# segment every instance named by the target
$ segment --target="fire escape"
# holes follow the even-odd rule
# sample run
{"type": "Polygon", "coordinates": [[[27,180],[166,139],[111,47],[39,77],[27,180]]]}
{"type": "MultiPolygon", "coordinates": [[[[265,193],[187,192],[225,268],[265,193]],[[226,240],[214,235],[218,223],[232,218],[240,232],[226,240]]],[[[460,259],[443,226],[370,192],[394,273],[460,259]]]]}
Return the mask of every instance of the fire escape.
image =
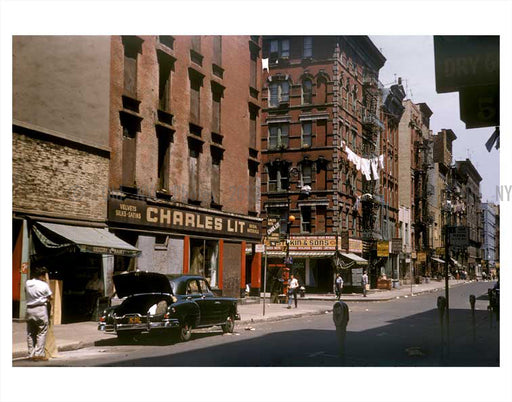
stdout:
{"type": "MultiPolygon", "coordinates": [[[[376,280],[376,269],[373,265],[373,261],[376,257],[376,241],[382,238],[379,216],[382,199],[381,190],[379,185],[380,181],[372,180],[366,180],[363,175],[363,183],[361,200],[362,208],[362,236],[364,247],[364,253],[369,261],[370,280],[372,282],[376,280]]],[[[377,77],[371,72],[366,72],[363,81],[363,111],[362,115],[363,131],[363,143],[362,158],[372,159],[378,156],[380,140],[380,134],[384,127],[378,116],[381,98],[381,91],[377,77]]]]}

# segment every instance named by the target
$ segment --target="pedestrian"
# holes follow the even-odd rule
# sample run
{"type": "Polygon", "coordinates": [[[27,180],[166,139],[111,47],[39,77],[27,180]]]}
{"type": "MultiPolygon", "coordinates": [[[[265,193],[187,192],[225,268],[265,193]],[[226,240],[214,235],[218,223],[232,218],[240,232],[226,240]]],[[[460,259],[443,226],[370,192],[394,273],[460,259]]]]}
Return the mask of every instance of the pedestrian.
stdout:
{"type": "Polygon", "coordinates": [[[104,289],[104,285],[97,272],[94,272],[92,277],[87,283],[85,289],[86,302],[87,312],[87,319],[94,319],[94,314],[96,310],[97,299],[103,296],[104,289]]]}
{"type": "Polygon", "coordinates": [[[340,300],[342,292],[343,286],[343,279],[340,273],[338,273],[335,282],[335,291],[337,299],[340,300]]]}
{"type": "Polygon", "coordinates": [[[367,297],[367,293],[368,277],[366,271],[363,271],[363,274],[361,278],[361,284],[363,291],[363,296],[366,297],[367,297]]]}
{"type": "Polygon", "coordinates": [[[286,308],[291,309],[292,295],[294,300],[295,308],[297,308],[297,291],[299,287],[299,283],[297,279],[295,278],[293,274],[290,277],[290,279],[288,291],[288,307],[286,308]]]}
{"type": "Polygon", "coordinates": [[[47,305],[51,299],[52,293],[49,286],[45,281],[47,270],[45,267],[37,267],[33,270],[32,279],[27,280],[25,287],[27,310],[26,316],[27,328],[27,339],[29,358],[32,360],[49,360],[45,355],[45,348],[46,340],[49,324],[49,318],[47,305]]]}

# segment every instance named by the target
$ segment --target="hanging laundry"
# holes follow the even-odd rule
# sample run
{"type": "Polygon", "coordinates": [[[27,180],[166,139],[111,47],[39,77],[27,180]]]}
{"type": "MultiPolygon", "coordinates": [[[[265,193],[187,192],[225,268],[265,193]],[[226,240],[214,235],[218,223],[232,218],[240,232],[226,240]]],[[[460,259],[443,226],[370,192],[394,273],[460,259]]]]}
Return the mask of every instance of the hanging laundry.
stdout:
{"type": "Polygon", "coordinates": [[[371,161],[371,166],[374,180],[378,181],[379,179],[379,171],[378,173],[379,159],[377,158],[373,158],[371,161]]]}
{"type": "Polygon", "coordinates": [[[265,69],[268,70],[269,66],[269,60],[268,58],[264,58],[263,60],[262,58],[262,69],[265,70],[265,69]]]}
{"type": "Polygon", "coordinates": [[[370,160],[365,158],[361,158],[361,172],[365,177],[367,181],[372,180],[371,173],[371,169],[370,165],[371,161],[370,160]]]}
{"type": "Polygon", "coordinates": [[[384,155],[380,155],[378,158],[380,167],[382,169],[384,169],[384,155]]]}

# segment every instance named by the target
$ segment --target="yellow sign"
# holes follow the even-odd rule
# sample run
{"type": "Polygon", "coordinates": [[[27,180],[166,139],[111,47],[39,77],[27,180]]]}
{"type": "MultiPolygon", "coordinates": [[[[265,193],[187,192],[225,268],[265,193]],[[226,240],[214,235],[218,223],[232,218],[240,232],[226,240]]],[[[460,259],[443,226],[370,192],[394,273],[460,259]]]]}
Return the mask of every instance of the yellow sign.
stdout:
{"type": "Polygon", "coordinates": [[[426,260],[426,252],[420,251],[421,252],[417,252],[417,258],[419,262],[425,262],[426,260]]]}
{"type": "Polygon", "coordinates": [[[377,257],[388,257],[389,255],[389,241],[378,241],[377,244],[377,257]]]}

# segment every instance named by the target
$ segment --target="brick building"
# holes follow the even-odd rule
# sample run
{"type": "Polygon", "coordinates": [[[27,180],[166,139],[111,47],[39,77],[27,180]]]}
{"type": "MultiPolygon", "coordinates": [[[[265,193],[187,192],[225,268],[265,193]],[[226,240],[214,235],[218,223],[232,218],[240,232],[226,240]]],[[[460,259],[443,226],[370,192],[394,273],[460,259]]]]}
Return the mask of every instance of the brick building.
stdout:
{"type": "MultiPolygon", "coordinates": [[[[346,286],[359,286],[362,269],[368,262],[363,258],[363,204],[366,200],[361,198],[365,191],[374,191],[369,181],[375,181],[369,170],[370,157],[378,152],[379,141],[375,140],[383,127],[378,117],[380,97],[377,84],[379,71],[386,59],[367,37],[305,36],[270,36],[263,39],[263,59],[268,59],[268,67],[263,76],[262,103],[262,216],[267,224],[280,220],[282,234],[290,233],[289,252],[294,261],[288,266],[308,288],[321,291],[332,291],[335,269],[343,267],[346,286]],[[338,252],[342,266],[335,267],[333,256],[338,252]],[[362,174],[360,162],[364,155],[366,165],[362,174]],[[289,215],[295,216],[296,220],[288,226],[289,215]]],[[[286,252],[276,245],[269,253],[271,266],[281,266],[286,252]]],[[[371,196],[368,201],[373,204],[375,200],[371,196]]]]}
{"type": "Polygon", "coordinates": [[[24,284],[30,273],[31,264],[38,263],[45,264],[49,270],[56,296],[55,301],[62,307],[59,312],[64,322],[84,318],[84,289],[89,278],[94,274],[107,273],[114,254],[122,255],[129,259],[138,253],[137,249],[115,237],[106,230],[108,181],[110,156],[109,133],[110,37],[15,36],[13,40],[13,150],[12,154],[13,170],[13,317],[23,317],[25,311],[24,284]]]}
{"type": "MultiPolygon", "coordinates": [[[[433,219],[430,213],[428,202],[429,196],[433,191],[432,185],[428,181],[428,170],[432,168],[432,145],[431,132],[429,128],[429,121],[433,111],[424,103],[415,104],[408,99],[403,102],[405,109],[399,125],[399,201],[401,206],[410,209],[411,217],[411,260],[414,271],[414,276],[419,277],[430,274],[431,238],[429,234],[433,219]]],[[[405,279],[410,276],[409,267],[406,262],[401,271],[405,279]]],[[[405,261],[410,257],[406,256],[405,261]]]]}
{"type": "Polygon", "coordinates": [[[13,228],[13,300],[15,311],[23,310],[23,287],[30,261],[42,261],[51,270],[51,278],[63,283],[63,321],[85,319],[73,306],[78,306],[88,279],[95,271],[103,280],[105,297],[112,294],[112,273],[128,269],[158,271],[166,274],[191,272],[205,274],[217,293],[238,297],[247,283],[251,282],[256,290],[260,285],[260,255],[248,251],[260,240],[259,197],[259,149],[260,145],[259,102],[261,79],[260,38],[247,36],[148,36],[15,37],[13,44],[13,228]]]}
{"type": "Polygon", "coordinates": [[[260,221],[258,217],[259,157],[259,88],[261,81],[260,37],[243,36],[133,36],[112,38],[112,70],[110,116],[110,146],[113,151],[109,181],[108,222],[112,231],[142,251],[141,256],[130,264],[121,260],[115,270],[132,269],[149,270],[168,274],[195,273],[205,275],[214,290],[223,295],[237,297],[248,282],[259,289],[261,255],[252,253],[246,258],[246,249],[260,241],[260,221]]]}

